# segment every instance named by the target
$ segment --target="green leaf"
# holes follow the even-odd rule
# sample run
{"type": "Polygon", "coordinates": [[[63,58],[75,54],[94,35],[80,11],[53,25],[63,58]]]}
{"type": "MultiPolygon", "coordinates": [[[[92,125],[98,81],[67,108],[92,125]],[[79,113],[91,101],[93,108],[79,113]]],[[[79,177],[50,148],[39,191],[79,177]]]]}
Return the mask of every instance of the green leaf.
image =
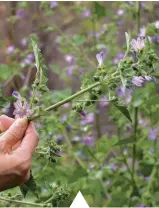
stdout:
{"type": "Polygon", "coordinates": [[[81,35],[74,35],[72,39],[73,39],[74,43],[78,46],[82,45],[85,41],[85,36],[81,35]]]}
{"type": "Polygon", "coordinates": [[[30,179],[24,184],[20,186],[20,189],[24,197],[26,197],[27,193],[30,191],[38,198],[39,198],[38,191],[38,187],[33,177],[32,172],[30,174],[30,179]]]}
{"type": "Polygon", "coordinates": [[[50,69],[54,72],[60,76],[62,76],[60,75],[64,73],[63,72],[59,66],[55,65],[50,65],[50,69]]]}
{"type": "Polygon", "coordinates": [[[13,68],[9,67],[8,65],[2,64],[0,66],[0,80],[4,81],[8,79],[9,79],[9,78],[13,73],[14,69],[13,71],[13,68]]]}
{"type": "Polygon", "coordinates": [[[99,19],[105,16],[106,14],[105,7],[100,4],[101,3],[95,2],[94,3],[94,12],[97,18],[98,19],[99,19]]]}
{"type": "Polygon", "coordinates": [[[0,108],[3,108],[9,105],[9,103],[15,101],[16,99],[12,97],[8,97],[4,96],[0,88],[0,108]]]}
{"type": "Polygon", "coordinates": [[[134,137],[128,137],[130,138],[123,139],[114,144],[114,146],[118,146],[123,145],[136,143],[136,139],[135,141],[134,137]]]}
{"type": "Polygon", "coordinates": [[[45,64],[44,62],[44,58],[42,57],[41,50],[39,49],[37,44],[35,38],[33,39],[32,37],[31,42],[32,40],[32,45],[34,53],[35,59],[36,65],[35,63],[37,70],[37,72],[35,82],[37,78],[40,82],[40,84],[46,85],[48,79],[47,78],[45,75],[45,74],[48,69],[45,64]]]}
{"type": "Polygon", "coordinates": [[[131,122],[132,122],[132,120],[130,114],[128,110],[128,107],[126,106],[117,99],[111,101],[116,108],[131,122]]]}

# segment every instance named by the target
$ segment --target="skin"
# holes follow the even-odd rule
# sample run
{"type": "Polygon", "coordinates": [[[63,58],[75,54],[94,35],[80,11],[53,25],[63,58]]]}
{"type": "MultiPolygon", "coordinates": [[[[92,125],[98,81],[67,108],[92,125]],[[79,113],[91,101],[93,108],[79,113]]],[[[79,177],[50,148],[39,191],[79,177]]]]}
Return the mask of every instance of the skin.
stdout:
{"type": "Polygon", "coordinates": [[[0,115],[0,131],[5,133],[0,137],[0,191],[1,191],[18,186],[27,182],[30,177],[30,172],[32,157],[32,155],[37,145],[38,141],[38,135],[35,128],[33,123],[32,122],[28,123],[27,118],[19,119],[13,119],[4,115],[0,115]]]}

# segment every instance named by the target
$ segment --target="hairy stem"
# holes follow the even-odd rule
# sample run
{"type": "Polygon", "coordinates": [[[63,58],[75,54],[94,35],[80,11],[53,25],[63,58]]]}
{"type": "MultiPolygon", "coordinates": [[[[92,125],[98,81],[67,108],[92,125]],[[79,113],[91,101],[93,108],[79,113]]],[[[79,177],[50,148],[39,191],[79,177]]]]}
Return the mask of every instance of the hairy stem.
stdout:
{"type": "MultiPolygon", "coordinates": [[[[57,108],[62,105],[71,101],[81,95],[98,86],[102,83],[100,82],[96,82],[96,83],[90,86],[85,89],[82,90],[67,98],[55,104],[50,106],[43,111],[49,111],[57,108]]],[[[29,120],[33,120],[39,117],[40,115],[38,114],[36,115],[34,115],[28,118],[29,120]]]]}
{"type": "Polygon", "coordinates": [[[43,204],[33,203],[25,201],[14,200],[7,198],[1,197],[0,195],[0,200],[8,202],[21,204],[25,205],[29,205],[33,207],[43,207],[43,204]]]}
{"type": "MultiPolygon", "coordinates": [[[[116,72],[112,74],[111,77],[111,78],[108,76],[102,81],[97,82],[86,88],[82,90],[81,90],[78,92],[63,100],[58,102],[58,103],[52,105],[46,108],[45,108],[43,112],[46,112],[56,109],[62,105],[66,103],[70,102],[74,99],[87,92],[96,87],[100,85],[104,82],[109,81],[107,80],[111,81],[110,80],[121,78],[118,76],[114,77],[114,74],[116,74],[116,72]]],[[[41,115],[39,114],[35,114],[35,115],[28,117],[29,122],[30,121],[35,119],[39,117],[41,115]]]]}

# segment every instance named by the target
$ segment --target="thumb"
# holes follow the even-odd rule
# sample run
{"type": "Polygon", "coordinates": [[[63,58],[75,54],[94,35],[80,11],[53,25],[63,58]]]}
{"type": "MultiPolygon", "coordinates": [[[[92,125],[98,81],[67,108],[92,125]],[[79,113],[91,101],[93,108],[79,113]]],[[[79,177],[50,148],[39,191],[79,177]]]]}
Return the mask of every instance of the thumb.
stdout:
{"type": "Polygon", "coordinates": [[[24,118],[23,118],[15,120],[15,121],[9,128],[0,138],[0,151],[5,152],[11,151],[13,146],[18,142],[22,140],[28,125],[28,121],[26,117],[24,118]]]}

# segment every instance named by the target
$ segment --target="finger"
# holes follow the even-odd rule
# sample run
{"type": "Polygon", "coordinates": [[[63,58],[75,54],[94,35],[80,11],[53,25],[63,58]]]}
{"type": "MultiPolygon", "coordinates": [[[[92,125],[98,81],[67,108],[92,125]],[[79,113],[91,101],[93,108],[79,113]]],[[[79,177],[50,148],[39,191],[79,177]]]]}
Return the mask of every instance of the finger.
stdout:
{"type": "Polygon", "coordinates": [[[0,118],[0,131],[3,132],[7,130],[8,130],[8,128],[12,125],[15,120],[15,119],[9,117],[5,115],[1,115],[0,118]]]}
{"type": "Polygon", "coordinates": [[[30,122],[30,123],[27,129],[24,137],[22,141],[20,146],[13,152],[16,154],[18,154],[22,156],[23,154],[23,156],[27,156],[32,155],[37,145],[38,141],[38,134],[34,126],[33,122],[30,122]]]}
{"type": "Polygon", "coordinates": [[[11,151],[9,150],[12,149],[12,145],[13,146],[18,142],[22,140],[28,125],[28,121],[27,118],[23,118],[21,119],[17,119],[9,128],[0,138],[0,150],[3,152],[11,151]]]}

